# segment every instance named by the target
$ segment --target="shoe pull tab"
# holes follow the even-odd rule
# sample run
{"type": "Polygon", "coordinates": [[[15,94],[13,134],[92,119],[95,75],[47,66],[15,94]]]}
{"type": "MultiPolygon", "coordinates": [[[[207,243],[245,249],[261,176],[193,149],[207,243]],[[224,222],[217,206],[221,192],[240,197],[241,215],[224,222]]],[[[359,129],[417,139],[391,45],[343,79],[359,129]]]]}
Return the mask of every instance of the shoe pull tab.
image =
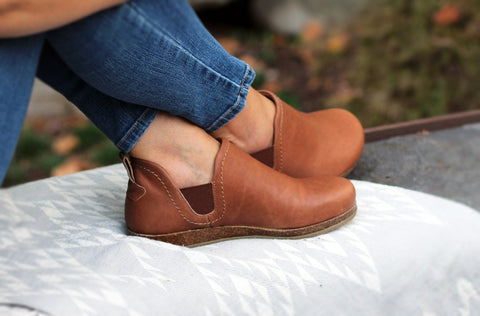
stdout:
{"type": "Polygon", "coordinates": [[[120,151],[119,156],[127,172],[129,179],[134,183],[136,183],[132,165],[131,166],[131,162],[129,158],[125,153],[121,152],[120,151]]]}

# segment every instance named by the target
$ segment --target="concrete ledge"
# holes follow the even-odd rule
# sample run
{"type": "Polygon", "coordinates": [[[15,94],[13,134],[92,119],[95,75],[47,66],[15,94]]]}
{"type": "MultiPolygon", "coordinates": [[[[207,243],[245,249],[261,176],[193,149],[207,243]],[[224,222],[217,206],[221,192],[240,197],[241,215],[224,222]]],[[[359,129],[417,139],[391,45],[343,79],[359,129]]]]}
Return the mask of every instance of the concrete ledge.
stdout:
{"type": "MultiPolygon", "coordinates": [[[[353,179],[365,180],[417,190],[453,199],[480,210],[480,123],[469,124],[459,127],[440,130],[433,132],[428,132],[424,123],[439,123],[432,119],[414,123],[397,124],[393,126],[366,130],[367,139],[371,142],[366,144],[363,154],[356,167],[349,177],[353,179]],[[412,131],[424,131],[420,133],[387,138],[400,131],[407,131],[406,126],[412,131]],[[385,139],[372,142],[372,140],[381,138],[385,139]]],[[[473,111],[475,115],[469,118],[476,118],[480,111],[473,111]]],[[[468,117],[464,114],[457,117],[468,117]]],[[[466,121],[456,121],[462,123],[466,121]]]]}

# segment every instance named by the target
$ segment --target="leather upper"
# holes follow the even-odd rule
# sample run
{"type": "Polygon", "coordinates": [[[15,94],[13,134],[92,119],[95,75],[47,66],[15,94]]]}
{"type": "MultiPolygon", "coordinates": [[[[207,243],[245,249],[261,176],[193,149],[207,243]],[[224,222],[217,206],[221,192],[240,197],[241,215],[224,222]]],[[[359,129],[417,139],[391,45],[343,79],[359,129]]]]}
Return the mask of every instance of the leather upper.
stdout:
{"type": "Polygon", "coordinates": [[[355,191],[353,186],[348,180],[333,176],[325,176],[314,178],[296,179],[271,169],[253,158],[228,141],[224,140],[216,157],[214,175],[212,183],[214,209],[206,214],[200,214],[195,212],[164,169],[155,163],[131,157],[131,173],[125,205],[125,217],[128,228],[135,232],[145,234],[163,234],[207,227],[226,226],[246,226],[281,229],[302,227],[318,223],[339,215],[355,205],[355,191]]]}
{"type": "Polygon", "coordinates": [[[330,109],[309,113],[300,112],[279,99],[275,94],[268,91],[259,91],[264,95],[272,100],[276,107],[276,112],[274,126],[274,160],[273,169],[294,177],[306,177],[322,175],[344,175],[353,168],[360,157],[364,144],[364,133],[361,124],[353,114],[343,109],[330,109]]]}

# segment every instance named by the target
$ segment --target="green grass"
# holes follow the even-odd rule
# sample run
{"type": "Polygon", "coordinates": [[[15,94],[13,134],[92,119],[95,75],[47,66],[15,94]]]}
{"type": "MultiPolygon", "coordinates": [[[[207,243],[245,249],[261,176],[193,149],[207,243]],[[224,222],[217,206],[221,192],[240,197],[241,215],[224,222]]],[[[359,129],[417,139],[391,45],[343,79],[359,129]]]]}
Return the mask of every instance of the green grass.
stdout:
{"type": "Polygon", "coordinates": [[[78,127],[73,127],[63,133],[71,133],[79,139],[79,144],[75,147],[71,153],[63,155],[54,152],[51,145],[53,140],[58,135],[53,135],[41,130],[36,130],[32,127],[28,125],[24,127],[17,146],[14,157],[6,175],[3,186],[10,186],[50,176],[53,170],[64,162],[73,155],[80,156],[87,166],[103,166],[119,162],[118,155],[118,150],[93,124],[89,123],[78,127]]]}
{"type": "Polygon", "coordinates": [[[73,134],[79,139],[79,144],[76,149],[76,151],[83,151],[100,144],[101,146],[107,141],[105,137],[101,131],[97,127],[92,124],[88,124],[84,126],[78,127],[73,130],[73,134]]]}
{"type": "Polygon", "coordinates": [[[22,132],[19,139],[15,155],[17,159],[20,159],[33,157],[42,153],[51,151],[51,143],[47,136],[40,134],[40,135],[31,129],[27,127],[22,132]]]}
{"type": "Polygon", "coordinates": [[[399,0],[394,1],[380,0],[373,0],[364,12],[355,19],[347,30],[352,39],[349,49],[339,56],[320,51],[318,55],[318,72],[320,76],[334,67],[341,69],[345,81],[353,88],[362,92],[359,96],[343,104],[335,104],[349,109],[356,113],[367,126],[396,122],[440,115],[456,111],[480,108],[480,90],[478,86],[480,80],[480,2],[473,0],[454,1],[460,14],[457,21],[447,24],[440,24],[434,20],[435,13],[442,9],[442,1],[432,0],[415,1],[399,0]]]}

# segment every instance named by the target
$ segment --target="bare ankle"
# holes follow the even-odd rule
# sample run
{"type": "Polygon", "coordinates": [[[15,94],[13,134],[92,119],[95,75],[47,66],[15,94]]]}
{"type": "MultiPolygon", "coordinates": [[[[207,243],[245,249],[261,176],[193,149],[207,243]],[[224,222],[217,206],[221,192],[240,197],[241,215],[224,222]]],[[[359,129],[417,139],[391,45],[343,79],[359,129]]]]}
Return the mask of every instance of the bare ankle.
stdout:
{"type": "Polygon", "coordinates": [[[233,119],[211,135],[217,138],[226,138],[248,153],[253,153],[271,146],[273,141],[273,129],[275,113],[275,107],[272,101],[267,98],[254,89],[250,88],[247,99],[245,108],[233,119]]]}
{"type": "Polygon", "coordinates": [[[162,112],[160,112],[130,153],[132,156],[143,159],[155,162],[167,170],[177,186],[181,188],[193,186],[211,182],[213,174],[213,169],[215,157],[218,151],[219,143],[213,138],[201,129],[194,125],[180,118],[175,117],[162,112]]]}

